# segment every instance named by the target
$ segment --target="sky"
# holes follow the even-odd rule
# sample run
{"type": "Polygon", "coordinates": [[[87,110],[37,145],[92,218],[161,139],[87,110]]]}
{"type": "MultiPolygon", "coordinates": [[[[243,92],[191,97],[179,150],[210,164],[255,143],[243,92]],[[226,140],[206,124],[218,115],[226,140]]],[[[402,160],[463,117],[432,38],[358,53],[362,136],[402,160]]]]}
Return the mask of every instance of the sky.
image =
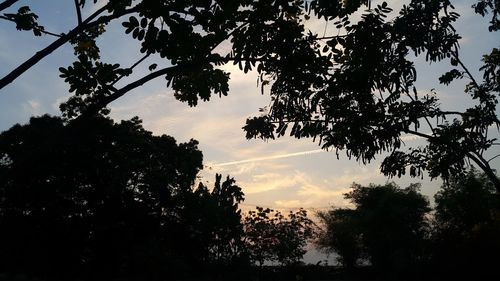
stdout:
{"type": "MultiPolygon", "coordinates": [[[[269,95],[262,95],[256,83],[257,77],[256,72],[241,73],[236,66],[229,65],[222,67],[231,73],[230,92],[227,97],[216,97],[193,108],[174,99],[173,94],[163,79],[158,79],[135,90],[111,104],[111,117],[118,120],[139,116],[142,120],[145,128],[157,134],[173,135],[181,143],[192,138],[198,140],[204,156],[205,169],[200,175],[200,181],[213,183],[215,173],[233,176],[246,195],[242,208],[252,208],[256,205],[286,210],[304,207],[312,212],[349,205],[342,197],[353,182],[365,185],[371,183],[382,184],[389,180],[378,172],[382,156],[366,166],[349,159],[341,152],[338,159],[334,152],[323,151],[309,139],[297,139],[285,137],[273,141],[246,140],[243,127],[247,118],[259,115],[258,109],[268,105],[270,101],[269,95]]],[[[68,87],[59,76],[59,66],[69,66],[75,58],[71,46],[67,45],[57,50],[0,92],[0,132],[17,123],[26,123],[30,117],[47,113],[59,116],[58,105],[69,96],[68,87]]],[[[461,55],[466,65],[480,78],[478,72],[481,56],[500,44],[500,38],[487,32],[487,21],[472,13],[471,1],[454,1],[458,12],[462,15],[455,26],[461,35],[461,55]]],[[[47,36],[35,37],[29,32],[18,32],[12,23],[0,20],[0,75],[4,75],[20,63],[51,42],[54,38],[47,36]]],[[[416,63],[419,77],[417,83],[419,91],[424,92],[434,88],[438,94],[443,108],[456,109],[464,108],[468,102],[463,90],[465,82],[455,83],[448,88],[438,84],[438,77],[450,68],[447,63],[430,64],[419,59],[416,63]]],[[[29,4],[40,17],[39,21],[47,30],[57,33],[66,31],[76,24],[76,16],[72,1],[62,0],[44,1],[21,1],[21,5],[29,4]]],[[[101,48],[101,56],[105,61],[119,62],[124,66],[131,65],[138,56],[139,44],[124,34],[122,26],[118,22],[109,26],[107,33],[97,42],[101,48]]],[[[403,178],[390,179],[404,187],[413,182],[421,182],[423,193],[431,198],[441,184],[441,180],[403,178]]],[[[307,24],[315,32],[329,34],[336,32],[331,25],[326,27],[324,22],[312,21],[307,24]]],[[[422,140],[410,135],[403,137],[407,145],[423,144],[422,140]]],[[[400,7],[405,1],[388,1],[391,7],[400,7]]],[[[500,168],[500,157],[490,163],[495,168],[500,168]]],[[[500,154],[500,148],[490,150],[490,155],[500,154]]],[[[89,6],[83,13],[88,15],[93,7],[89,6]]],[[[372,6],[382,2],[373,0],[372,6]]]]}

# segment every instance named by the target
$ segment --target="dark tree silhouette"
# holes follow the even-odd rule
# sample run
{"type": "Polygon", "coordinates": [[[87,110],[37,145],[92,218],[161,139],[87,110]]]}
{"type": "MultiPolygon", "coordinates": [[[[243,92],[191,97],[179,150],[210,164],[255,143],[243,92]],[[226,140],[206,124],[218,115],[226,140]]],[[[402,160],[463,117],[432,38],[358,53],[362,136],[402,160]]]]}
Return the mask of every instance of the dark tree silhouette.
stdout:
{"type": "Polygon", "coordinates": [[[50,280],[100,279],[157,280],[178,270],[172,268],[172,261],[177,254],[170,245],[175,243],[175,233],[168,228],[179,225],[178,208],[185,207],[181,194],[189,193],[198,172],[202,167],[202,156],[195,141],[179,144],[170,136],[155,136],[143,129],[138,118],[117,123],[102,117],[89,119],[84,122],[65,123],[59,118],[43,116],[31,119],[29,124],[15,126],[0,135],[0,256],[0,272],[8,274],[23,274],[50,280]]]}
{"type": "Polygon", "coordinates": [[[438,272],[439,276],[449,278],[471,278],[487,280],[494,280],[500,278],[500,274],[497,269],[495,257],[500,250],[500,199],[493,185],[486,175],[479,173],[473,169],[466,174],[452,177],[435,196],[436,206],[434,231],[433,258],[434,270],[438,272]]]}
{"type": "Polygon", "coordinates": [[[216,175],[216,180],[213,189],[209,190],[206,186],[201,183],[198,186],[193,192],[188,192],[183,199],[184,202],[179,212],[180,217],[180,221],[179,225],[187,228],[180,232],[190,235],[181,239],[186,239],[186,243],[180,243],[181,248],[180,251],[187,255],[199,266],[215,265],[220,266],[234,266],[246,257],[243,241],[243,226],[241,222],[241,212],[238,205],[244,200],[244,195],[240,187],[237,186],[234,179],[228,177],[222,182],[222,175],[216,175]]]}
{"type": "MultiPolygon", "coordinates": [[[[420,176],[423,171],[428,171],[431,177],[447,177],[464,171],[469,160],[486,173],[500,193],[500,180],[494,173],[484,152],[499,145],[488,131],[500,125],[496,109],[500,87],[500,53],[497,47],[483,57],[482,81],[476,78],[463,62],[459,52],[458,42],[460,35],[453,25],[459,17],[453,6],[454,1],[445,0],[437,1],[411,0],[397,13],[385,2],[363,12],[359,21],[349,13],[357,9],[362,1],[309,1],[309,13],[327,19],[334,29],[338,30],[339,35],[325,38],[315,34],[300,35],[294,40],[283,39],[282,43],[293,47],[275,49],[279,60],[264,61],[258,67],[263,87],[273,81],[270,91],[272,102],[263,115],[248,119],[245,128],[248,138],[272,139],[288,133],[297,138],[313,138],[325,149],[345,150],[348,157],[364,163],[374,160],[377,154],[389,153],[381,165],[381,170],[385,175],[400,176],[408,172],[412,176],[420,176]],[[440,84],[449,85],[453,80],[464,79],[468,81],[465,91],[472,105],[464,110],[443,110],[440,104],[438,95],[432,91],[428,92],[418,91],[416,87],[417,71],[413,62],[421,57],[430,63],[449,61],[451,70],[439,77],[440,84]],[[402,137],[405,133],[424,138],[427,142],[426,146],[404,148],[402,137]]],[[[489,30],[493,32],[499,29],[498,19],[499,11],[498,1],[479,1],[472,7],[481,15],[492,14],[489,30]]],[[[247,44],[246,51],[251,55],[255,46],[247,44]]],[[[293,30],[297,35],[304,30],[293,30]]]]}
{"type": "Polygon", "coordinates": [[[319,246],[325,249],[330,249],[341,255],[342,260],[346,266],[353,266],[357,259],[365,255],[379,273],[386,275],[395,275],[401,277],[418,268],[424,257],[424,239],[428,228],[426,216],[430,210],[428,200],[418,192],[419,185],[415,184],[403,189],[392,183],[382,185],[375,185],[363,186],[353,183],[351,192],[345,194],[345,198],[350,200],[356,208],[350,210],[346,209],[335,209],[320,214],[320,218],[327,228],[321,234],[319,246]]]}
{"type": "Polygon", "coordinates": [[[345,268],[350,271],[354,269],[363,257],[364,252],[362,242],[362,238],[359,220],[356,210],[339,208],[326,211],[320,211],[317,215],[322,225],[317,239],[315,243],[317,247],[327,253],[335,253],[339,255],[338,260],[342,265],[345,268]]]}
{"type": "Polygon", "coordinates": [[[245,232],[244,236],[246,244],[246,248],[250,257],[251,261],[261,266],[266,262],[278,262],[283,265],[290,265],[298,263],[306,252],[304,248],[309,240],[314,236],[314,223],[307,217],[307,213],[303,208],[295,212],[291,211],[286,216],[280,212],[268,208],[256,207],[256,210],[248,212],[243,221],[245,232]]]}

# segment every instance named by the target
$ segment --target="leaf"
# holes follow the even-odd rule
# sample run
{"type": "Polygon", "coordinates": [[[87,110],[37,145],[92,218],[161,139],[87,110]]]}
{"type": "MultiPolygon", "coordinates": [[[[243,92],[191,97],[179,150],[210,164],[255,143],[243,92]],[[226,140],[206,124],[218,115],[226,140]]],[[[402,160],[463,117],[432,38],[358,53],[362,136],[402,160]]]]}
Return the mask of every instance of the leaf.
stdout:
{"type": "Polygon", "coordinates": [[[139,26],[139,22],[136,17],[132,16],[130,16],[129,19],[129,21],[132,26],[137,26],[135,27],[139,26]]]}
{"type": "Polygon", "coordinates": [[[148,23],[147,18],[143,18],[142,17],[141,22],[140,24],[142,28],[146,28],[147,24],[148,23]]]}
{"type": "Polygon", "coordinates": [[[156,69],[157,68],[157,64],[155,63],[152,64],[148,67],[150,71],[152,71],[156,69]]]}

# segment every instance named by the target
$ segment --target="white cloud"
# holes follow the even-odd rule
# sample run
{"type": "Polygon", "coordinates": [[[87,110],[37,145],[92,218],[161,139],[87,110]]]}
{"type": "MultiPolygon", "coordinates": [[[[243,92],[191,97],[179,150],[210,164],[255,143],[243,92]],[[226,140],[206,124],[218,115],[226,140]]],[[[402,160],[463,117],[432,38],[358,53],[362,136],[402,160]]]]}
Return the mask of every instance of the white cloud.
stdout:
{"type": "Polygon", "coordinates": [[[300,200],[278,200],[274,202],[278,208],[291,209],[299,208],[297,207],[302,205],[300,200]]]}
{"type": "Polygon", "coordinates": [[[28,100],[27,102],[23,104],[23,110],[27,113],[32,116],[35,115],[39,115],[42,113],[40,109],[41,109],[41,106],[40,101],[36,100],[28,100]]]}
{"type": "Polygon", "coordinates": [[[302,156],[317,153],[323,152],[323,150],[319,149],[315,149],[317,150],[313,150],[296,152],[266,156],[254,158],[239,160],[221,163],[212,164],[214,165],[212,166],[218,167],[232,165],[242,164],[261,161],[278,159],[291,157],[302,156]]]}

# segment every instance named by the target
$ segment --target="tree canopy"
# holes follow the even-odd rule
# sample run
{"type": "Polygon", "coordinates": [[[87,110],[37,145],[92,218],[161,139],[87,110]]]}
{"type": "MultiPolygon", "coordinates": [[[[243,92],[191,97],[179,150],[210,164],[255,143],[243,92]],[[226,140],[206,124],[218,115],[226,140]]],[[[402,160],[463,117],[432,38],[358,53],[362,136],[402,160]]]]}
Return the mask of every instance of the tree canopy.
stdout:
{"type": "Polygon", "coordinates": [[[500,275],[495,269],[494,261],[490,257],[495,255],[500,249],[500,198],[493,185],[487,176],[472,169],[465,174],[452,177],[449,183],[444,185],[440,191],[435,195],[435,218],[433,232],[433,254],[432,261],[436,272],[448,278],[466,278],[497,279],[500,275]]]}
{"type": "Polygon", "coordinates": [[[313,221],[307,217],[307,212],[303,209],[296,211],[290,211],[286,216],[279,211],[261,207],[256,207],[256,209],[248,212],[244,219],[243,223],[245,230],[245,242],[251,261],[261,266],[266,262],[278,262],[283,265],[290,265],[297,264],[302,258],[306,252],[305,247],[309,240],[313,238],[315,229],[313,221]]]}
{"type": "MultiPolygon", "coordinates": [[[[233,178],[216,174],[213,188],[201,183],[194,187],[199,172],[202,168],[202,155],[195,140],[178,144],[174,138],[166,135],[156,136],[142,127],[141,120],[137,118],[117,123],[104,116],[68,121],[58,117],[44,116],[31,118],[27,125],[16,125],[0,134],[0,271],[0,278],[19,276],[35,280],[153,280],[207,278],[208,274],[216,278],[227,278],[249,268],[252,262],[277,261],[285,266],[301,261],[305,251],[304,247],[313,234],[313,225],[305,210],[285,214],[262,208],[243,216],[239,207],[244,198],[242,190],[233,178]]],[[[238,276],[243,280],[250,280],[250,276],[238,276]]]]}
{"type": "Polygon", "coordinates": [[[319,218],[324,227],[318,238],[317,245],[328,252],[334,252],[338,254],[343,265],[350,269],[357,265],[361,259],[368,259],[375,268],[383,274],[396,274],[406,273],[417,268],[423,259],[424,249],[424,239],[427,233],[428,223],[426,217],[430,209],[428,200],[418,192],[419,186],[415,184],[403,189],[392,183],[384,185],[376,185],[362,186],[354,183],[350,192],[345,194],[345,198],[350,200],[354,205],[354,209],[333,209],[329,211],[319,212],[319,218]]]}
{"type": "MultiPolygon", "coordinates": [[[[382,173],[392,176],[400,176],[408,172],[412,176],[420,176],[425,169],[433,177],[445,177],[462,172],[470,160],[487,174],[499,191],[500,183],[484,153],[497,144],[487,131],[500,124],[496,112],[500,72],[499,49],[495,48],[483,57],[480,80],[464,63],[459,50],[460,34],[453,25],[460,16],[450,0],[431,1],[411,0],[396,12],[389,4],[372,1],[306,1],[296,0],[274,1],[231,0],[171,1],[134,1],[130,0],[90,1],[75,1],[77,25],[64,33],[54,33],[45,29],[34,12],[27,6],[2,14],[2,19],[14,22],[19,30],[30,30],[37,36],[55,36],[56,40],[21,64],[0,80],[0,90],[63,44],[72,43],[77,60],[71,65],[60,68],[61,76],[68,84],[73,96],[60,107],[64,116],[70,119],[107,112],[107,105],[145,83],[159,77],[165,78],[179,100],[194,106],[201,100],[208,100],[213,95],[227,95],[230,75],[219,67],[229,63],[237,64],[243,72],[256,68],[263,92],[268,85],[272,101],[262,116],[249,119],[245,127],[248,138],[259,137],[267,139],[287,133],[298,138],[313,138],[325,149],[345,150],[348,156],[364,163],[372,160],[380,153],[389,153],[381,165],[382,173]],[[438,78],[445,86],[460,78],[468,81],[464,91],[470,98],[470,106],[464,110],[443,110],[434,91],[424,92],[415,87],[417,74],[414,61],[420,57],[431,63],[449,62],[450,70],[438,78]],[[142,45],[135,64],[125,66],[101,58],[97,38],[106,35],[106,27],[115,20],[122,23],[124,32],[142,45]],[[322,19],[338,31],[338,35],[325,37],[310,31],[308,22],[322,19]],[[402,138],[406,133],[427,139],[424,146],[404,148],[402,138]],[[84,19],[81,9],[95,5],[95,12],[84,19]],[[149,69],[149,73],[138,78],[132,74],[141,67],[149,69]],[[159,62],[144,66],[143,62],[155,57],[159,62]],[[228,53],[219,51],[222,45],[229,47],[228,53]]],[[[499,29],[498,1],[480,0],[472,4],[473,12],[491,18],[488,29],[492,34],[499,29]]],[[[0,11],[11,10],[18,1],[1,1],[0,11]]]]}
{"type": "Polygon", "coordinates": [[[237,247],[242,244],[243,230],[238,204],[243,200],[243,193],[231,177],[223,181],[219,174],[211,191],[203,184],[192,188],[202,165],[202,155],[195,140],[178,144],[170,135],[155,136],[143,129],[139,118],[115,123],[108,118],[100,117],[68,123],[57,117],[43,116],[31,119],[29,124],[15,126],[0,134],[0,265],[0,272],[9,276],[21,275],[44,280],[95,280],[104,278],[126,280],[162,280],[200,274],[211,265],[229,266],[237,264],[239,257],[244,258],[245,251],[237,247]]]}
{"type": "MultiPolygon", "coordinates": [[[[300,138],[316,138],[324,149],[345,150],[348,156],[364,163],[374,159],[376,155],[385,152],[389,154],[381,164],[381,171],[388,176],[400,176],[409,171],[410,176],[419,176],[426,169],[432,177],[445,177],[462,172],[469,159],[486,172],[500,192],[500,181],[491,168],[483,153],[495,145],[495,139],[488,136],[489,127],[498,127],[500,123],[496,114],[496,107],[499,89],[500,66],[499,51],[495,48],[483,57],[482,81],[476,79],[462,61],[459,50],[460,35],[453,25],[459,17],[451,1],[425,1],[413,0],[403,6],[399,12],[393,11],[390,5],[385,2],[361,13],[361,21],[351,22],[352,16],[343,14],[339,5],[329,5],[322,1],[312,1],[310,5],[313,14],[332,20],[341,34],[317,43],[318,35],[303,36],[310,40],[308,45],[312,58],[293,50],[304,60],[294,60],[286,67],[262,68],[265,76],[274,78],[274,83],[270,91],[272,102],[267,114],[248,120],[246,125],[247,137],[273,138],[285,134],[288,127],[290,135],[300,138]],[[451,70],[438,78],[440,83],[447,85],[457,78],[469,80],[465,90],[471,101],[472,106],[462,111],[449,111],[441,109],[438,95],[432,91],[426,93],[418,90],[415,85],[417,74],[414,61],[420,57],[431,63],[449,61],[451,70]],[[404,148],[402,138],[403,134],[412,134],[427,140],[426,146],[404,148]]],[[[489,29],[492,33],[498,29],[498,3],[493,1],[479,1],[474,10],[484,16],[490,10],[494,15],[489,29]]]]}

